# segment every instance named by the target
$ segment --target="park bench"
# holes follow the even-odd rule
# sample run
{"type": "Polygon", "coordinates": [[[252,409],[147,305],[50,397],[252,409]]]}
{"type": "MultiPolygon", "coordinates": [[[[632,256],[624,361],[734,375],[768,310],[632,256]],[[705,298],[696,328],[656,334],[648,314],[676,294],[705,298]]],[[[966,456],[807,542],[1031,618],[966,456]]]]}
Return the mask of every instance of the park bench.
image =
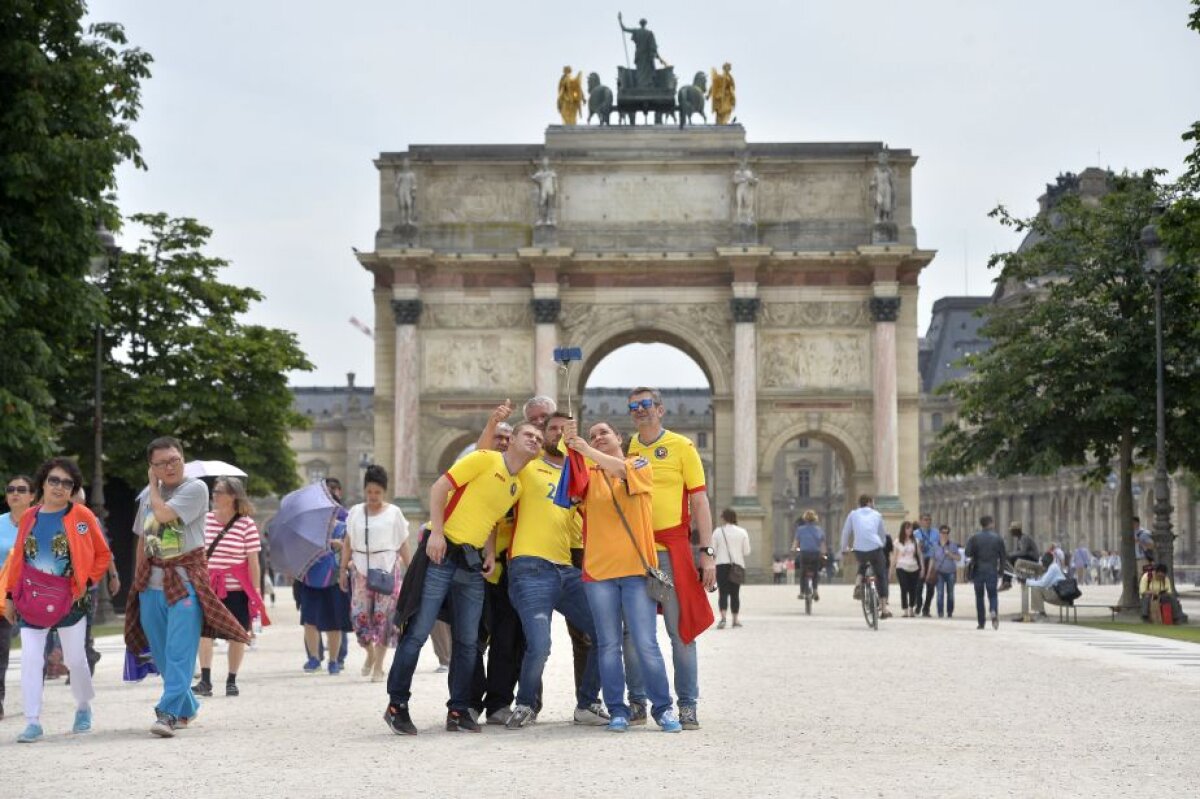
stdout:
{"type": "Polygon", "coordinates": [[[1111,620],[1115,622],[1118,614],[1123,611],[1139,610],[1138,606],[1126,606],[1107,604],[1095,604],[1070,602],[1059,606],[1059,623],[1069,622],[1078,624],[1077,608],[1087,608],[1102,609],[1111,613],[1111,620]]]}

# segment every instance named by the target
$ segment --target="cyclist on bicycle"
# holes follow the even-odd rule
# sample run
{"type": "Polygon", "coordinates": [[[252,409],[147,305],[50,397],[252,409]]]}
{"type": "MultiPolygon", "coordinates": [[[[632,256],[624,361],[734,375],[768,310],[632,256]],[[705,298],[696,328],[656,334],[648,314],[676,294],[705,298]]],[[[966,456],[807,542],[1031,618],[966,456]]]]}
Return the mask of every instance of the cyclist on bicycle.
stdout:
{"type": "Polygon", "coordinates": [[[819,576],[823,559],[827,552],[826,536],[819,524],[819,518],[815,510],[804,510],[801,518],[802,524],[795,529],[795,549],[798,554],[796,561],[796,572],[801,588],[798,598],[803,598],[807,589],[805,582],[807,575],[812,574],[813,601],[819,601],[819,576]]]}
{"type": "Polygon", "coordinates": [[[887,559],[883,553],[886,536],[882,515],[874,509],[872,496],[864,494],[859,497],[859,507],[849,513],[844,524],[841,537],[841,552],[850,552],[849,543],[852,534],[854,551],[858,565],[858,572],[854,592],[854,599],[862,599],[862,578],[869,563],[873,570],[880,598],[880,618],[890,618],[892,614],[888,609],[887,559]]]}

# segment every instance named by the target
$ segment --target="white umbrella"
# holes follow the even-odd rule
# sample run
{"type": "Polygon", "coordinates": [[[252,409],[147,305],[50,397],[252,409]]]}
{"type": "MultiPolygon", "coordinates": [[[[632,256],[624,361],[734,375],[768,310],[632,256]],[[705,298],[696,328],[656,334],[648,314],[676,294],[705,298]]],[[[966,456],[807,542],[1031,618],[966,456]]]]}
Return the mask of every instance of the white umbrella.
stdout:
{"type": "Polygon", "coordinates": [[[185,476],[192,478],[213,477],[247,477],[246,473],[237,467],[224,461],[214,460],[196,460],[185,464],[185,476]]]}

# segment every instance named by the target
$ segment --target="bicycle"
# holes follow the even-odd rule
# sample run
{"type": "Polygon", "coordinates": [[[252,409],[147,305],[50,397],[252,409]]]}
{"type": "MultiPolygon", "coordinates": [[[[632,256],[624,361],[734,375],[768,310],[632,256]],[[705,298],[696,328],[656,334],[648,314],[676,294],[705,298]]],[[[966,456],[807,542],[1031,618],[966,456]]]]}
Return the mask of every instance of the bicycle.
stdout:
{"type": "Polygon", "coordinates": [[[813,606],[815,591],[814,584],[815,570],[822,566],[819,560],[815,566],[802,555],[796,559],[798,567],[801,571],[801,591],[798,597],[803,599],[805,604],[805,615],[811,615],[813,606]]]}
{"type": "Polygon", "coordinates": [[[862,578],[862,607],[865,620],[870,628],[877,631],[878,627],[880,608],[880,599],[877,587],[876,578],[872,566],[868,563],[862,578]]]}

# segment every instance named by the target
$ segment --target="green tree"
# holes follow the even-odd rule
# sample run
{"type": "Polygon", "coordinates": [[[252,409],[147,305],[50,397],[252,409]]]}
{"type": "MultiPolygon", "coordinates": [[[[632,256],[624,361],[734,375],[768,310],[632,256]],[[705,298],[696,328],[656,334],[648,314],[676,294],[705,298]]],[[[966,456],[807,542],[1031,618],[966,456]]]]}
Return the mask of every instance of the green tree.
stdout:
{"type": "Polygon", "coordinates": [[[6,0],[0,18],[0,341],[0,472],[27,471],[56,446],[50,416],[54,401],[51,384],[64,366],[59,354],[93,326],[101,311],[98,293],[85,279],[91,258],[100,252],[95,234],[99,221],[115,222],[116,212],[106,194],[114,188],[115,166],[127,160],[142,167],[138,143],[128,129],[139,113],[141,82],[149,76],[150,55],[127,45],[121,26],[104,22],[81,28],[85,5],[77,0],[6,0]]]}
{"type": "MultiPolygon", "coordinates": [[[[1143,272],[1139,235],[1165,197],[1153,173],[1111,176],[1109,191],[1098,203],[1068,192],[1047,212],[1026,220],[1013,217],[1001,206],[992,213],[1003,225],[1027,234],[1023,248],[993,256],[988,266],[1001,268],[997,280],[1005,285],[1031,287],[1010,301],[989,306],[982,333],[993,341],[991,349],[966,358],[973,374],[944,387],[959,403],[959,419],[943,428],[927,469],[931,474],[967,474],[979,469],[1001,477],[1019,474],[1050,474],[1063,467],[1084,466],[1099,481],[1117,465],[1124,589],[1121,604],[1135,604],[1137,595],[1131,527],[1132,507],[1131,474],[1138,460],[1153,461],[1155,425],[1155,370],[1152,284],[1143,272]]],[[[1200,392],[1196,392],[1200,341],[1194,310],[1200,306],[1200,291],[1193,275],[1178,269],[1164,279],[1164,329],[1170,462],[1193,469],[1200,465],[1200,392]]]]}
{"type": "MultiPolygon", "coordinates": [[[[257,494],[286,491],[297,486],[296,462],[288,440],[288,428],[305,427],[308,420],[294,411],[285,373],[312,368],[290,332],[240,322],[238,317],[263,297],[256,291],[219,282],[218,273],[228,263],[202,253],[212,231],[193,220],[155,214],[134,216],[130,220],[148,231],[135,252],[123,253],[102,280],[107,312],[104,375],[105,474],[138,488],[146,482],[145,444],[158,435],[173,435],[182,441],[189,459],[224,459],[241,467],[250,475],[248,489],[257,494]]],[[[76,340],[68,373],[59,386],[59,422],[69,451],[80,453],[85,474],[91,474],[92,353],[90,336],[76,340]]]]}

